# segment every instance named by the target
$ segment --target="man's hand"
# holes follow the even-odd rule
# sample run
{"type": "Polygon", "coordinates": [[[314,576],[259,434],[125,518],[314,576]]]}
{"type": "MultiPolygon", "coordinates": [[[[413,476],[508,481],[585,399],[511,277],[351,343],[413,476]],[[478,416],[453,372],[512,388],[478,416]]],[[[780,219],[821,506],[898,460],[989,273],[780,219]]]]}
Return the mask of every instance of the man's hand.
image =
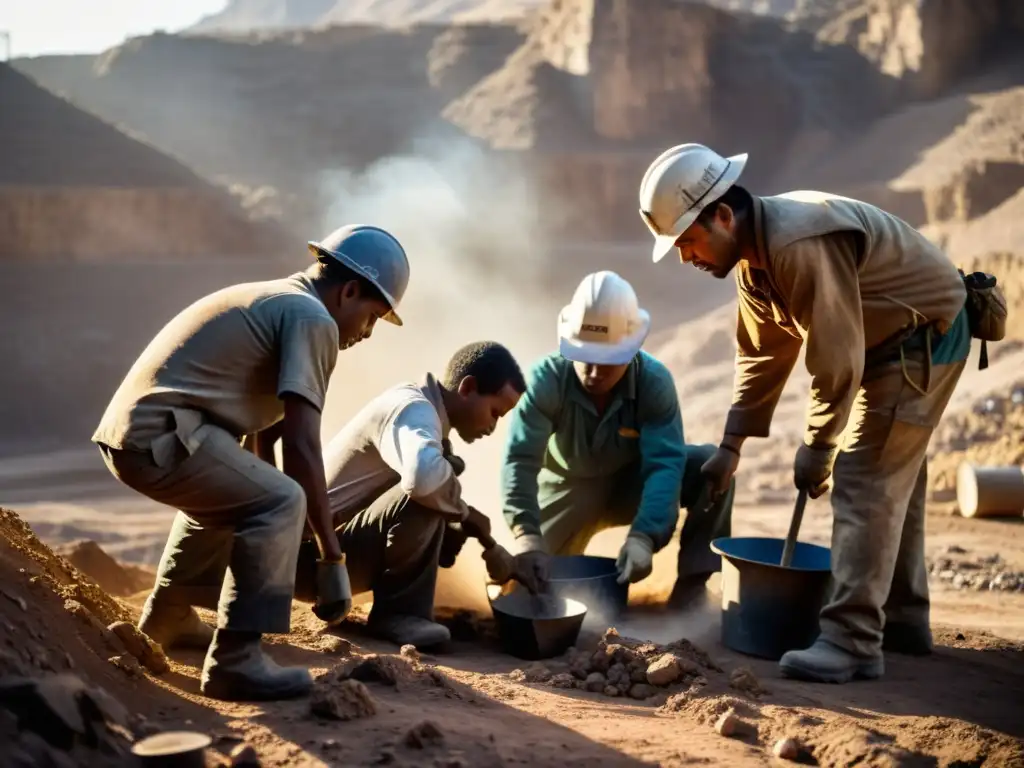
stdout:
{"type": "Polygon", "coordinates": [[[549,558],[543,539],[540,535],[528,535],[520,536],[518,540],[522,551],[514,557],[514,578],[522,584],[531,594],[535,595],[547,592],[549,585],[549,558]]]}
{"type": "Polygon", "coordinates": [[[468,507],[469,513],[465,520],[462,521],[462,528],[468,535],[479,540],[490,537],[491,529],[491,522],[489,518],[481,512],[473,507],[468,507]]]}
{"type": "Polygon", "coordinates": [[[489,549],[484,550],[482,556],[486,564],[488,576],[493,583],[500,584],[505,584],[515,576],[515,559],[508,551],[499,545],[496,544],[489,549]]]}
{"type": "Polygon", "coordinates": [[[815,499],[824,494],[828,489],[829,485],[828,481],[831,476],[837,452],[834,447],[817,447],[801,444],[796,454],[794,462],[794,483],[797,489],[806,491],[810,498],[815,499]]]}
{"type": "Polygon", "coordinates": [[[653,549],[651,541],[645,536],[630,534],[621,549],[617,559],[616,566],[619,573],[617,583],[621,584],[637,582],[649,576],[652,571],[653,549]]]}
{"type": "Polygon", "coordinates": [[[439,567],[444,568],[451,568],[454,564],[456,559],[467,539],[467,534],[464,528],[457,523],[447,522],[445,526],[439,559],[439,567]]]}
{"type": "Polygon", "coordinates": [[[317,598],[312,610],[317,617],[332,626],[341,622],[350,612],[352,605],[352,593],[346,566],[343,562],[331,562],[323,560],[317,560],[317,598]]]}
{"type": "Polygon", "coordinates": [[[732,449],[723,442],[709,460],[705,462],[701,468],[701,473],[709,487],[711,498],[716,499],[728,490],[730,482],[737,470],[740,459],[739,449],[732,449]]]}
{"type": "Polygon", "coordinates": [[[320,438],[321,414],[315,406],[304,398],[290,393],[284,396],[285,413],[282,425],[282,447],[283,469],[286,474],[300,484],[305,493],[307,519],[317,538],[322,559],[328,561],[341,561],[342,553],[334,527],[333,516],[329,507],[320,438]]]}

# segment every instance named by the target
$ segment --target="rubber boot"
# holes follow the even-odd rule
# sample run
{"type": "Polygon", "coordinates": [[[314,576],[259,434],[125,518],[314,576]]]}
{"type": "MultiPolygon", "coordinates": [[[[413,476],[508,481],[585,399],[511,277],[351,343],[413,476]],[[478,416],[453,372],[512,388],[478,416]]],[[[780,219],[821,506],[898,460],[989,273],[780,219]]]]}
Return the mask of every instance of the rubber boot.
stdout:
{"type": "Polygon", "coordinates": [[[855,679],[875,679],[884,675],[884,658],[880,655],[870,658],[857,657],[820,637],[811,647],[805,650],[790,651],[783,655],[779,662],[780,670],[783,676],[812,682],[845,683],[855,679]]]}
{"type": "Polygon", "coordinates": [[[900,654],[915,656],[925,656],[931,654],[933,650],[933,640],[930,627],[896,622],[887,622],[884,629],[883,650],[900,654]]]}
{"type": "Polygon", "coordinates": [[[158,600],[151,594],[146,602],[137,628],[166,650],[177,648],[185,648],[208,649],[214,637],[214,629],[202,621],[192,606],[158,600]]]}
{"type": "Polygon", "coordinates": [[[421,649],[446,643],[451,639],[450,632],[445,626],[418,616],[389,614],[379,615],[371,611],[366,627],[374,636],[391,641],[401,646],[409,644],[421,649]]]}
{"type": "Polygon", "coordinates": [[[306,668],[279,666],[265,654],[261,646],[261,633],[217,629],[206,658],[201,677],[201,692],[208,697],[228,701],[264,701],[289,699],[309,694],[313,683],[311,675],[306,668]]]}

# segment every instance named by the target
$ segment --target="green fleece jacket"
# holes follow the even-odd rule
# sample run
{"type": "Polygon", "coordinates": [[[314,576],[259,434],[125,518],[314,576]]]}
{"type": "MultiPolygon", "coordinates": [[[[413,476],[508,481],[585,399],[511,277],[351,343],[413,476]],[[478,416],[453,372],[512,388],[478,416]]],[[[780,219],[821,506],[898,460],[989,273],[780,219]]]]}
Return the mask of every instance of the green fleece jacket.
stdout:
{"type": "Polygon", "coordinates": [[[678,519],[685,454],[683,426],[675,384],[667,368],[648,353],[640,352],[615,390],[606,411],[601,415],[578,381],[571,362],[554,353],[542,358],[528,373],[528,387],[511,416],[502,469],[503,512],[515,536],[540,533],[542,512],[547,497],[571,491],[573,485],[634,470],[643,483],[641,501],[630,532],[648,537],[657,550],[668,543],[678,519]],[[543,467],[545,482],[537,479],[543,467]]]}

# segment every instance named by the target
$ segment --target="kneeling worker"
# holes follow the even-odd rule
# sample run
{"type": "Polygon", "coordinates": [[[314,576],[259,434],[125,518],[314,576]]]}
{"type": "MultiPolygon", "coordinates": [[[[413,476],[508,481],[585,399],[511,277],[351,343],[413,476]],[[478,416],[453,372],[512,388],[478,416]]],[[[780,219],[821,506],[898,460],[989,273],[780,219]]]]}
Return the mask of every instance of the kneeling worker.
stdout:
{"type": "Polygon", "coordinates": [[[512,417],[502,468],[503,510],[519,546],[516,570],[525,585],[543,592],[548,573],[548,555],[582,554],[593,535],[612,526],[631,526],[618,557],[619,583],[640,581],[651,573],[653,554],[671,541],[681,506],[688,508],[681,535],[677,578],[670,603],[681,608],[704,595],[706,581],[722,564],[709,547],[711,539],[730,534],[732,491],[710,499],[699,468],[714,453],[714,446],[685,445],[679,402],[673,379],[664,365],[641,349],[651,323],[629,283],[613,272],[603,271],[586,276],[559,318],[560,350],[541,359],[530,371],[527,391],[512,417]]]}
{"type": "MultiPolygon", "coordinates": [[[[423,648],[446,642],[450,636],[448,629],[432,620],[438,561],[450,566],[467,534],[489,543],[491,525],[487,516],[465,503],[454,465],[462,461],[446,452],[450,431],[454,429],[467,444],[492,433],[499,419],[512,410],[525,390],[524,376],[509,350],[495,342],[481,342],[464,346],[453,355],[441,380],[428,373],[420,384],[406,383],[388,389],[365,405],[330,442],[325,455],[331,510],[338,537],[345,552],[354,594],[373,591],[373,604],[367,628],[378,637],[423,648]]],[[[300,557],[296,597],[312,600],[317,565],[312,551],[300,557]]],[[[490,574],[501,583],[511,577],[511,556],[496,545],[484,551],[490,574]]]]}
{"type": "Polygon", "coordinates": [[[321,410],[339,351],[369,337],[378,318],[401,324],[395,313],[409,280],[409,261],[397,239],[375,227],[353,226],[337,230],[320,243],[309,243],[318,260],[309,270],[281,279],[230,286],[198,300],[166,325],[139,357],[116,392],[93,436],[111,472],[124,484],[158,502],[178,509],[159,567],[155,586],[144,608],[139,628],[163,646],[208,648],[201,679],[202,693],[215,698],[239,700],[278,699],[307,693],[313,683],[307,669],[279,667],[261,651],[262,633],[289,633],[296,561],[306,515],[317,537],[324,574],[322,592],[332,602],[351,603],[341,548],[331,524],[320,444],[321,410]],[[242,437],[255,434],[258,447],[266,430],[280,430],[283,442],[284,473],[241,446],[242,437]],[[217,631],[200,622],[193,605],[219,610],[217,631]]]}

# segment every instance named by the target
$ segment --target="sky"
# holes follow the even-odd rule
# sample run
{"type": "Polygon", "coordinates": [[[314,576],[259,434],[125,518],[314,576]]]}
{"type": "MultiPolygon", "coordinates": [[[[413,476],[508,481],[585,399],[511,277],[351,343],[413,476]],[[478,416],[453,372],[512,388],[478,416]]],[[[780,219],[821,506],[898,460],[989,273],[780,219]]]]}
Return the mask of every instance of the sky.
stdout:
{"type": "MultiPolygon", "coordinates": [[[[196,22],[203,16],[224,9],[228,0],[0,0],[0,34],[9,34],[10,58],[63,53],[97,53],[118,45],[128,38],[149,34],[155,31],[175,32],[196,22]]],[[[3,42],[0,38],[0,56],[4,56],[3,42]]]]}

